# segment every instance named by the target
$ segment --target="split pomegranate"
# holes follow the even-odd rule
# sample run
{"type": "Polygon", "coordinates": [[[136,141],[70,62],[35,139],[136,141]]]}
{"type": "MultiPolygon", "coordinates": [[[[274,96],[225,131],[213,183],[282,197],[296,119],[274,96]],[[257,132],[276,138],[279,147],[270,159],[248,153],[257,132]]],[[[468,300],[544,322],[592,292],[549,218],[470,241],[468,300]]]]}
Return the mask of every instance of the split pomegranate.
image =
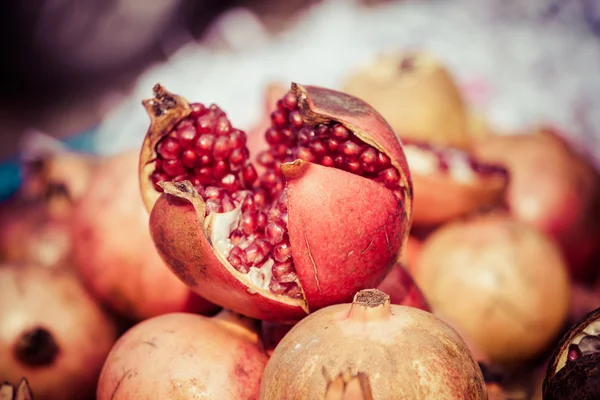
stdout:
{"type": "Polygon", "coordinates": [[[140,156],[140,180],[147,207],[151,210],[150,227],[153,240],[162,257],[178,276],[198,293],[215,303],[245,315],[275,322],[292,322],[319,308],[350,299],[357,290],[375,286],[382,280],[401,251],[410,227],[412,186],[401,143],[378,113],[365,103],[345,94],[322,88],[292,84],[292,89],[279,101],[271,116],[271,126],[264,135],[270,149],[257,154],[256,161],[263,169],[259,176],[247,150],[245,133],[232,127],[224,112],[215,105],[189,104],[182,98],[169,93],[158,84],[155,88],[155,98],[143,101],[152,121],[140,156]]]}
{"type": "Polygon", "coordinates": [[[502,164],[509,170],[511,178],[506,195],[506,201],[512,214],[542,231],[559,242],[574,277],[583,279],[595,272],[586,267],[594,253],[600,251],[600,176],[590,163],[573,149],[560,133],[550,128],[541,128],[530,134],[491,137],[476,144],[473,149],[474,153],[479,159],[489,162],[502,164]]]}
{"type": "Polygon", "coordinates": [[[283,339],[273,353],[266,367],[261,386],[261,400],[324,399],[328,383],[339,374],[364,374],[369,381],[373,399],[436,398],[487,399],[482,373],[461,337],[449,326],[432,314],[415,308],[390,304],[390,297],[377,289],[366,289],[357,293],[352,304],[338,304],[319,310],[300,321],[283,339]]]}
{"type": "Polygon", "coordinates": [[[15,384],[26,376],[37,399],[52,400],[66,400],[87,398],[93,393],[104,360],[117,337],[116,325],[87,292],[73,273],[65,269],[4,265],[0,268],[0,379],[15,384]]]}
{"type": "Polygon", "coordinates": [[[3,205],[0,210],[0,261],[7,263],[20,263],[40,265],[45,267],[68,266],[71,255],[71,242],[69,233],[70,215],[72,208],[72,201],[64,185],[50,184],[37,197],[27,197],[18,195],[3,205]]]}
{"type": "Polygon", "coordinates": [[[414,199],[413,221],[416,226],[433,226],[481,209],[491,208],[501,203],[508,180],[508,176],[505,169],[497,165],[481,163],[471,157],[468,152],[448,147],[435,146],[424,143],[404,141],[404,149],[411,172],[414,188],[414,199]]]}
{"type": "Polygon", "coordinates": [[[413,276],[429,302],[434,312],[470,337],[476,346],[494,362],[502,363],[527,360],[543,351],[559,332],[567,316],[570,296],[570,286],[565,263],[558,249],[552,241],[527,224],[512,218],[504,213],[492,213],[448,224],[433,233],[425,242],[413,276]]]}
{"type": "Polygon", "coordinates": [[[143,321],[126,332],[117,342],[111,351],[102,370],[97,389],[97,400],[144,399],[217,399],[221,400],[258,399],[260,381],[268,358],[261,348],[252,321],[232,314],[227,310],[215,317],[209,318],[197,315],[181,313],[166,314],[143,321]]]}
{"type": "Polygon", "coordinates": [[[0,400],[33,400],[33,395],[29,386],[28,382],[26,378],[22,378],[20,382],[15,387],[8,383],[4,383],[0,385],[0,400]]]}
{"type": "Polygon", "coordinates": [[[360,98],[376,108],[390,124],[393,130],[402,138],[443,146],[468,148],[473,139],[469,127],[469,114],[461,93],[450,74],[440,61],[431,55],[423,52],[390,52],[382,55],[365,67],[355,71],[348,76],[343,86],[343,91],[360,98]]]}
{"type": "Polygon", "coordinates": [[[382,282],[378,285],[378,289],[390,295],[390,300],[392,304],[414,307],[427,311],[431,311],[430,306],[419,288],[414,281],[410,273],[402,265],[397,263],[391,270],[382,282]]]}
{"type": "Polygon", "coordinates": [[[600,373],[598,366],[600,359],[600,309],[596,309],[587,315],[566,333],[554,351],[547,369],[543,387],[543,400],[573,400],[578,399],[588,400],[600,398],[600,373]]]}
{"type": "Polygon", "coordinates": [[[123,315],[135,320],[140,320],[165,313],[185,311],[212,314],[218,311],[218,307],[196,295],[175,276],[166,266],[155,249],[148,230],[148,215],[140,197],[137,172],[138,151],[124,153],[103,159],[101,164],[91,178],[90,188],[74,207],[71,230],[73,246],[73,261],[83,280],[95,296],[123,315]]]}

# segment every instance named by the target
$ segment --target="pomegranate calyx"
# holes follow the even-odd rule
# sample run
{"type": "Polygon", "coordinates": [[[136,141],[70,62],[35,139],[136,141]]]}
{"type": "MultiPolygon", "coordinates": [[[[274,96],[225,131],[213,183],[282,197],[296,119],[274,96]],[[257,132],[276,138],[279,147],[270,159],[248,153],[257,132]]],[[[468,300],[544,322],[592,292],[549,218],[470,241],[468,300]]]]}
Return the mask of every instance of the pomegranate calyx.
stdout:
{"type": "Polygon", "coordinates": [[[390,296],[383,292],[377,289],[365,289],[356,293],[353,300],[352,305],[349,312],[348,317],[357,320],[361,320],[364,322],[387,319],[391,316],[390,296]]]}
{"type": "Polygon", "coordinates": [[[370,380],[368,374],[361,372],[354,374],[349,370],[342,372],[335,377],[330,377],[325,368],[323,368],[323,374],[327,381],[327,386],[324,400],[372,400],[373,398],[370,380]]]}
{"type": "Polygon", "coordinates": [[[308,170],[310,162],[305,161],[301,159],[294,160],[296,161],[281,164],[281,170],[286,180],[292,180],[301,178],[305,173],[308,170]]]}
{"type": "Polygon", "coordinates": [[[16,387],[6,382],[0,385],[0,400],[32,400],[33,396],[32,392],[26,377],[23,377],[16,387]]]}
{"type": "Polygon", "coordinates": [[[259,295],[286,304],[299,307],[308,314],[309,310],[301,283],[296,281],[303,294],[301,299],[292,298],[288,296],[274,294],[269,289],[274,262],[271,258],[259,267],[251,267],[248,273],[244,274],[236,270],[227,259],[230,251],[234,246],[231,242],[230,235],[234,227],[238,226],[242,215],[241,204],[231,211],[221,213],[211,212],[205,217],[206,204],[189,180],[178,182],[160,182],[159,186],[164,190],[164,196],[172,196],[190,202],[195,210],[197,219],[204,235],[210,244],[217,258],[230,274],[247,287],[248,292],[259,295]]]}
{"type": "Polygon", "coordinates": [[[165,136],[183,119],[189,115],[192,111],[190,105],[185,98],[168,92],[162,85],[156,84],[153,88],[154,98],[142,100],[142,103],[150,119],[150,125],[145,138],[140,155],[139,170],[141,192],[147,211],[150,212],[160,194],[154,188],[151,182],[147,179],[154,171],[156,167],[155,162],[157,157],[156,148],[159,141],[165,136]]]}

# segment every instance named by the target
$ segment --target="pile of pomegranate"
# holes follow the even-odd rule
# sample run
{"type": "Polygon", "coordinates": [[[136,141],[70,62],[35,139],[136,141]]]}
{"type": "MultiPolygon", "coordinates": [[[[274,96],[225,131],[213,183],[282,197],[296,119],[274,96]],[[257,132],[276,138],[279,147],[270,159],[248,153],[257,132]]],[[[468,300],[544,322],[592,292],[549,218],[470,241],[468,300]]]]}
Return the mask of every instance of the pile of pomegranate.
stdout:
{"type": "Polygon", "coordinates": [[[270,85],[265,91],[265,111],[249,131],[235,125],[223,108],[207,99],[186,99],[157,83],[150,98],[141,101],[151,123],[138,149],[107,157],[63,151],[27,165],[22,190],[0,210],[0,383],[0,399],[197,399],[473,399],[591,399],[600,396],[600,373],[596,372],[600,346],[600,175],[590,161],[556,127],[524,127],[520,134],[499,133],[473,115],[451,73],[430,53],[389,53],[347,76],[339,90],[295,83],[270,85]]]}

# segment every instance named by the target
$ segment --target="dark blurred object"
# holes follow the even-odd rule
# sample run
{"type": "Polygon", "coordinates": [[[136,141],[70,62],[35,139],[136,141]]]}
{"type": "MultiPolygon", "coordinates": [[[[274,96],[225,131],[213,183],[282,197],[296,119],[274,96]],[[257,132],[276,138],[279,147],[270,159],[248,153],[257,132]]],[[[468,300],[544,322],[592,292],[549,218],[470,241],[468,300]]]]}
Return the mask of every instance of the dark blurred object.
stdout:
{"type": "Polygon", "coordinates": [[[200,35],[208,23],[221,11],[231,4],[233,0],[212,1],[208,0],[165,0],[159,1],[129,0],[5,0],[0,18],[0,26],[4,34],[1,46],[3,67],[1,96],[4,103],[7,99],[12,103],[35,94],[37,100],[62,95],[73,89],[81,89],[114,81],[118,76],[166,56],[160,48],[165,42],[182,41],[200,35]]]}

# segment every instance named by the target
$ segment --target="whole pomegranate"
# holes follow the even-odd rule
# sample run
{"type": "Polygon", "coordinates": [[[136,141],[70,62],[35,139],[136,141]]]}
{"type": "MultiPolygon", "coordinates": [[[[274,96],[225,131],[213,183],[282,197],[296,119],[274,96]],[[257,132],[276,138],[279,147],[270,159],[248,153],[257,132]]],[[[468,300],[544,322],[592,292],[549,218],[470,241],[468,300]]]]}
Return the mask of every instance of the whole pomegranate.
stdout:
{"type": "Polygon", "coordinates": [[[68,265],[71,257],[71,242],[69,229],[72,207],[72,201],[64,186],[51,184],[47,187],[42,197],[28,198],[18,195],[0,207],[0,261],[7,263],[20,263],[33,264],[48,267],[68,265]]]}
{"type": "Polygon", "coordinates": [[[527,224],[512,218],[504,213],[491,213],[447,224],[432,234],[425,242],[417,265],[413,272],[414,279],[428,300],[433,310],[471,338],[476,346],[493,362],[504,363],[527,360],[545,350],[558,333],[567,316],[570,296],[570,285],[565,263],[559,250],[551,240],[527,224]]]}
{"type": "Polygon", "coordinates": [[[441,62],[432,55],[424,52],[390,52],[381,55],[364,67],[351,73],[346,79],[343,85],[343,91],[360,98],[370,104],[381,113],[396,133],[402,138],[444,146],[467,148],[473,139],[469,130],[469,122],[468,111],[460,91],[451,75],[441,62]]]}
{"type": "Polygon", "coordinates": [[[14,384],[26,376],[37,400],[53,400],[87,399],[92,394],[104,361],[117,336],[116,325],[87,292],[73,273],[61,268],[46,268],[35,266],[24,266],[2,265],[0,271],[0,381],[8,381],[14,384]]]}
{"type": "Polygon", "coordinates": [[[413,223],[418,227],[431,227],[480,210],[492,208],[501,205],[508,180],[507,170],[498,165],[482,163],[472,157],[469,152],[449,147],[436,146],[423,142],[410,142],[404,141],[404,149],[413,180],[414,194],[413,223]]]}
{"type": "Polygon", "coordinates": [[[138,320],[166,313],[184,311],[214,314],[219,308],[196,295],[167,268],[155,249],[148,230],[148,214],[140,197],[137,173],[138,152],[127,152],[104,159],[92,178],[89,189],[77,203],[73,211],[72,233],[74,265],[91,291],[104,302],[123,315],[138,320]]]}
{"type": "Polygon", "coordinates": [[[401,251],[410,227],[412,186],[401,143],[378,113],[364,102],[340,92],[294,83],[271,114],[271,127],[263,134],[270,148],[258,154],[256,159],[262,170],[260,174],[249,159],[245,133],[232,127],[224,112],[215,105],[190,104],[184,99],[167,92],[159,84],[155,88],[155,98],[143,101],[152,121],[140,156],[140,183],[150,215],[150,230],[156,246],[163,258],[176,274],[199,294],[217,304],[250,317],[277,322],[292,322],[319,308],[350,299],[357,290],[377,285],[385,276],[401,251]]]}
{"type": "Polygon", "coordinates": [[[143,321],[126,332],[117,342],[111,351],[102,370],[97,389],[97,400],[144,399],[217,399],[222,400],[257,399],[262,375],[268,358],[260,346],[258,338],[251,321],[234,315],[226,310],[214,317],[210,318],[192,314],[180,313],[166,314],[143,321]]]}
{"type": "Polygon", "coordinates": [[[570,146],[555,129],[541,128],[530,134],[511,135],[490,137],[475,144],[473,150],[478,159],[488,162],[504,165],[510,173],[510,181],[506,194],[506,201],[512,214],[519,219],[527,222],[557,240],[562,249],[574,277],[583,279],[590,273],[596,272],[585,268],[595,252],[600,249],[600,176],[590,163],[570,146]]]}
{"type": "Polygon", "coordinates": [[[369,392],[371,397],[343,397],[348,398],[381,399],[426,398],[487,399],[484,380],[481,371],[461,337],[448,325],[430,313],[411,307],[391,305],[389,296],[376,289],[367,289],[356,293],[352,304],[338,304],[319,310],[305,318],[292,328],[275,349],[266,367],[261,386],[261,400],[324,399],[342,398],[343,389],[354,377],[358,378],[363,394],[369,392]],[[344,385],[330,385],[341,375],[344,385]]]}

